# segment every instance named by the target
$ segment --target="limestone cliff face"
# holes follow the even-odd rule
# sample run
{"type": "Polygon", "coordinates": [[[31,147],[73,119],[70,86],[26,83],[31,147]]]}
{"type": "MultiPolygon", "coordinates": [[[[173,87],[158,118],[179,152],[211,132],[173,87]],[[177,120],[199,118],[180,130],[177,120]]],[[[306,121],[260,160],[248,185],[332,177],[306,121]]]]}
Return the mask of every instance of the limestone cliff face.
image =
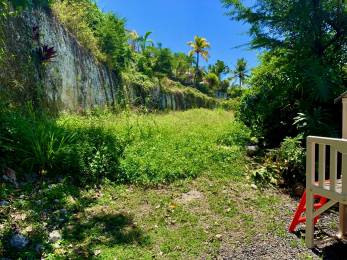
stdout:
{"type": "MultiPolygon", "coordinates": [[[[29,100],[42,95],[49,106],[53,106],[59,110],[81,111],[98,107],[111,106],[126,102],[133,106],[145,106],[151,109],[162,110],[182,110],[194,107],[215,107],[215,101],[193,90],[178,88],[172,89],[162,86],[159,81],[148,88],[132,82],[121,82],[117,73],[95,59],[91,53],[81,46],[73,35],[67,31],[48,10],[35,9],[29,11],[25,11],[21,16],[13,18],[7,26],[7,33],[6,40],[9,52],[12,56],[8,58],[7,69],[0,70],[0,88],[16,81],[21,82],[22,86],[16,90],[18,96],[25,92],[30,94],[24,95],[23,100],[29,100]],[[52,59],[43,66],[39,67],[33,61],[32,54],[41,46],[53,47],[56,52],[56,57],[52,59]],[[38,81],[42,86],[37,86],[38,81]]],[[[6,92],[14,92],[14,87],[6,92]]]]}
{"type": "Polygon", "coordinates": [[[46,45],[49,47],[54,47],[57,56],[45,65],[44,86],[46,94],[50,101],[54,102],[62,109],[75,110],[93,108],[93,107],[110,105],[115,102],[117,94],[119,91],[119,86],[116,75],[104,65],[99,63],[88,51],[84,49],[72,35],[52,16],[41,10],[36,10],[27,12],[23,15],[23,19],[30,32],[34,28],[38,28],[40,36],[40,45],[46,45]]]}

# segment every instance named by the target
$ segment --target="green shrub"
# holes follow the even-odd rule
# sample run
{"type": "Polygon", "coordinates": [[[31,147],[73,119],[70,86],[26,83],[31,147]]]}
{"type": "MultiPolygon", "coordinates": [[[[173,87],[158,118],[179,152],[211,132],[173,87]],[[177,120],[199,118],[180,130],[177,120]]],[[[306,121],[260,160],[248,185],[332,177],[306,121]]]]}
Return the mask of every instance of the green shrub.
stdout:
{"type": "Polygon", "coordinates": [[[227,110],[236,111],[238,110],[240,105],[240,101],[239,98],[233,98],[231,99],[223,100],[219,102],[219,107],[221,107],[223,109],[227,110]]]}
{"type": "Polygon", "coordinates": [[[303,135],[298,135],[297,137],[291,138],[289,137],[285,138],[278,149],[272,149],[265,155],[264,160],[261,166],[251,172],[251,177],[255,183],[259,184],[259,185],[276,184],[278,180],[282,180],[286,185],[291,186],[297,182],[304,183],[305,179],[305,150],[302,146],[303,135]]]}
{"type": "Polygon", "coordinates": [[[278,161],[282,163],[282,174],[284,179],[288,182],[293,182],[297,181],[304,182],[305,180],[305,150],[303,147],[303,139],[304,139],[302,135],[298,135],[297,137],[292,138],[288,137],[284,139],[278,151],[278,161]]]}
{"type": "Polygon", "coordinates": [[[69,125],[66,118],[57,122],[46,115],[32,112],[22,113],[18,111],[14,111],[1,109],[0,120],[4,123],[1,125],[0,144],[0,150],[4,154],[3,161],[1,161],[2,167],[11,167],[20,173],[27,174],[33,172],[37,173],[43,176],[47,175],[52,176],[69,177],[80,183],[96,183],[104,177],[115,178],[118,167],[120,148],[117,139],[114,134],[109,133],[102,125],[97,125],[90,121],[86,123],[78,125],[69,125]]]}
{"type": "Polygon", "coordinates": [[[242,122],[236,121],[232,124],[228,125],[228,126],[223,134],[219,137],[218,142],[223,145],[229,145],[227,146],[236,145],[244,146],[250,142],[251,138],[251,132],[242,122]]]}
{"type": "Polygon", "coordinates": [[[245,88],[244,88],[237,86],[233,86],[229,88],[227,92],[229,97],[233,99],[234,98],[240,98],[243,94],[245,92],[245,88]]]}
{"type": "Polygon", "coordinates": [[[73,143],[74,135],[57,126],[54,121],[44,114],[34,113],[30,107],[26,113],[22,113],[5,109],[2,109],[0,113],[0,119],[2,122],[0,148],[5,155],[4,156],[7,166],[22,169],[26,171],[38,173],[43,176],[50,172],[54,171],[57,161],[64,149],[73,143]]]}
{"type": "MultiPolygon", "coordinates": [[[[101,16],[100,12],[95,5],[88,1],[82,1],[78,2],[74,1],[62,1],[58,0],[53,2],[52,9],[54,14],[65,27],[76,37],[80,44],[90,51],[99,61],[106,61],[106,55],[100,50],[98,38],[96,37],[92,28],[89,24],[90,20],[88,14],[93,12],[95,16],[101,16]]],[[[92,17],[95,19],[97,17],[92,17]]]]}
{"type": "Polygon", "coordinates": [[[121,147],[116,135],[107,130],[102,123],[92,116],[79,118],[75,121],[76,118],[72,116],[63,116],[58,122],[58,124],[66,129],[66,131],[76,133],[75,141],[72,146],[66,147],[60,159],[63,162],[61,171],[64,171],[71,174],[74,179],[83,184],[94,183],[98,183],[101,179],[106,177],[111,179],[116,180],[118,167],[119,157],[121,153],[121,147]]]}

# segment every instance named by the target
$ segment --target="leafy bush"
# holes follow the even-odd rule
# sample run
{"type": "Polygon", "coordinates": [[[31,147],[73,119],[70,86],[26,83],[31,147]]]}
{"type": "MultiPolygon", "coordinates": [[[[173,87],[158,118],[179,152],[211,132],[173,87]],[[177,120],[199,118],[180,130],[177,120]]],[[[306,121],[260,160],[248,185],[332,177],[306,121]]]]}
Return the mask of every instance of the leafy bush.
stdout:
{"type": "Polygon", "coordinates": [[[330,126],[334,124],[329,113],[325,110],[320,107],[313,109],[312,113],[306,113],[306,114],[301,112],[297,114],[297,115],[294,119],[294,124],[300,132],[304,133],[306,136],[310,135],[325,136],[329,136],[338,137],[338,131],[330,126]]]}
{"type": "Polygon", "coordinates": [[[85,119],[72,116],[65,115],[58,120],[58,125],[66,130],[66,131],[76,133],[75,142],[64,150],[60,159],[63,162],[61,171],[73,174],[72,177],[79,182],[84,184],[91,183],[98,183],[101,179],[106,177],[117,181],[117,174],[119,158],[121,151],[121,147],[116,135],[105,129],[103,124],[93,116],[89,116],[85,119]]]}
{"type": "Polygon", "coordinates": [[[66,147],[73,143],[74,135],[65,131],[57,126],[54,121],[44,114],[35,113],[29,108],[27,113],[21,113],[17,111],[12,111],[5,109],[1,109],[0,115],[0,119],[2,122],[0,148],[6,156],[4,156],[7,166],[15,168],[21,167],[20,168],[30,172],[36,172],[43,176],[49,172],[53,171],[57,163],[57,159],[66,147]]]}
{"type": "Polygon", "coordinates": [[[219,102],[219,107],[220,107],[226,110],[236,111],[238,110],[240,105],[240,101],[239,98],[233,98],[231,99],[223,100],[219,102]]]}
{"type": "Polygon", "coordinates": [[[32,112],[23,112],[1,109],[0,118],[3,123],[1,126],[0,143],[0,151],[4,154],[3,161],[1,163],[2,167],[10,167],[23,174],[27,174],[32,172],[40,174],[42,176],[48,175],[53,176],[70,177],[80,183],[96,183],[104,177],[114,178],[117,170],[120,151],[116,137],[102,128],[102,125],[97,126],[90,122],[74,127],[68,125],[66,120],[61,120],[57,122],[46,115],[32,112]]]}
{"type": "Polygon", "coordinates": [[[218,141],[220,144],[229,146],[236,145],[244,146],[251,141],[251,133],[247,127],[241,122],[237,121],[233,122],[235,123],[229,125],[226,129],[224,133],[219,137],[218,141]]]}
{"type": "Polygon", "coordinates": [[[242,96],[245,91],[245,89],[238,86],[233,85],[233,86],[229,88],[227,92],[229,97],[232,98],[238,98],[242,96]]]}
{"type": "Polygon", "coordinates": [[[271,150],[267,153],[262,164],[262,166],[252,171],[251,176],[254,182],[260,185],[275,184],[280,180],[290,186],[298,182],[304,183],[305,179],[305,150],[302,146],[303,136],[299,134],[297,137],[291,138],[288,137],[284,139],[279,148],[271,150]]]}
{"type": "Polygon", "coordinates": [[[305,150],[303,147],[303,135],[299,135],[293,138],[286,137],[283,142],[282,142],[278,152],[278,159],[282,164],[282,174],[284,179],[288,182],[293,182],[297,181],[304,182],[305,180],[305,150]]]}
{"type": "Polygon", "coordinates": [[[334,105],[334,99],[344,91],[347,82],[346,65],[347,60],[346,49],[346,33],[347,19],[340,23],[340,13],[346,13],[346,6],[344,2],[327,0],[319,4],[314,1],[274,1],[256,0],[252,6],[247,6],[240,1],[228,0],[222,0],[229,14],[233,19],[249,23],[250,27],[251,47],[266,50],[262,56],[260,65],[253,69],[249,83],[251,90],[244,95],[241,102],[240,117],[259,137],[264,137],[269,146],[277,147],[285,136],[295,136],[303,131],[307,134],[317,133],[332,136],[340,129],[339,124],[341,116],[340,112],[334,105]],[[293,126],[294,121],[301,129],[299,130],[293,126]]]}
{"type": "Polygon", "coordinates": [[[56,16],[60,21],[71,33],[75,35],[78,41],[86,48],[93,53],[96,58],[101,61],[106,61],[106,55],[100,51],[98,38],[95,35],[93,29],[90,25],[91,21],[90,18],[96,19],[101,16],[101,12],[99,10],[96,5],[89,1],[61,1],[57,0],[52,5],[52,10],[56,16]]]}

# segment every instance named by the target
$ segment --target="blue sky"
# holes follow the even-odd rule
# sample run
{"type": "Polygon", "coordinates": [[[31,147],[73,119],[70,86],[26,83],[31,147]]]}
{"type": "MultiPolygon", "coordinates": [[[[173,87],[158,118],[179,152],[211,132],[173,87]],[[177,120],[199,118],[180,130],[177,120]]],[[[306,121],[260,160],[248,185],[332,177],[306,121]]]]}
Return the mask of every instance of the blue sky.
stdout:
{"type": "Polygon", "coordinates": [[[126,18],[127,29],[136,30],[139,34],[143,34],[148,31],[153,32],[150,38],[157,42],[161,42],[163,47],[167,47],[175,51],[181,51],[187,53],[189,49],[186,43],[194,38],[195,34],[206,38],[211,44],[209,63],[213,63],[218,59],[225,61],[229,66],[233,67],[237,59],[243,57],[247,60],[250,68],[257,65],[257,51],[251,50],[247,47],[235,48],[237,46],[248,43],[250,39],[247,33],[249,27],[241,22],[232,21],[224,14],[226,10],[222,6],[219,0],[147,0],[143,1],[139,0],[98,0],[98,4],[103,11],[112,11],[121,17],[126,18]]]}

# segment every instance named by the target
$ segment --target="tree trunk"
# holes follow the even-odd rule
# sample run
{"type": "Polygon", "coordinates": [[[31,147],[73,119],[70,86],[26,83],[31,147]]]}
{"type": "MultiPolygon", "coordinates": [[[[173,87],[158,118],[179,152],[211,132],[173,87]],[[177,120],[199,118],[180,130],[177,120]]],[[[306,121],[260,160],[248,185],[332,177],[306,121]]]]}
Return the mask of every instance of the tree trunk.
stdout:
{"type": "Polygon", "coordinates": [[[197,52],[196,66],[196,70],[200,69],[199,68],[199,52],[197,52]]]}
{"type": "Polygon", "coordinates": [[[198,80],[199,64],[199,52],[197,52],[196,55],[196,63],[195,78],[195,86],[197,89],[198,85],[198,80]]]}

